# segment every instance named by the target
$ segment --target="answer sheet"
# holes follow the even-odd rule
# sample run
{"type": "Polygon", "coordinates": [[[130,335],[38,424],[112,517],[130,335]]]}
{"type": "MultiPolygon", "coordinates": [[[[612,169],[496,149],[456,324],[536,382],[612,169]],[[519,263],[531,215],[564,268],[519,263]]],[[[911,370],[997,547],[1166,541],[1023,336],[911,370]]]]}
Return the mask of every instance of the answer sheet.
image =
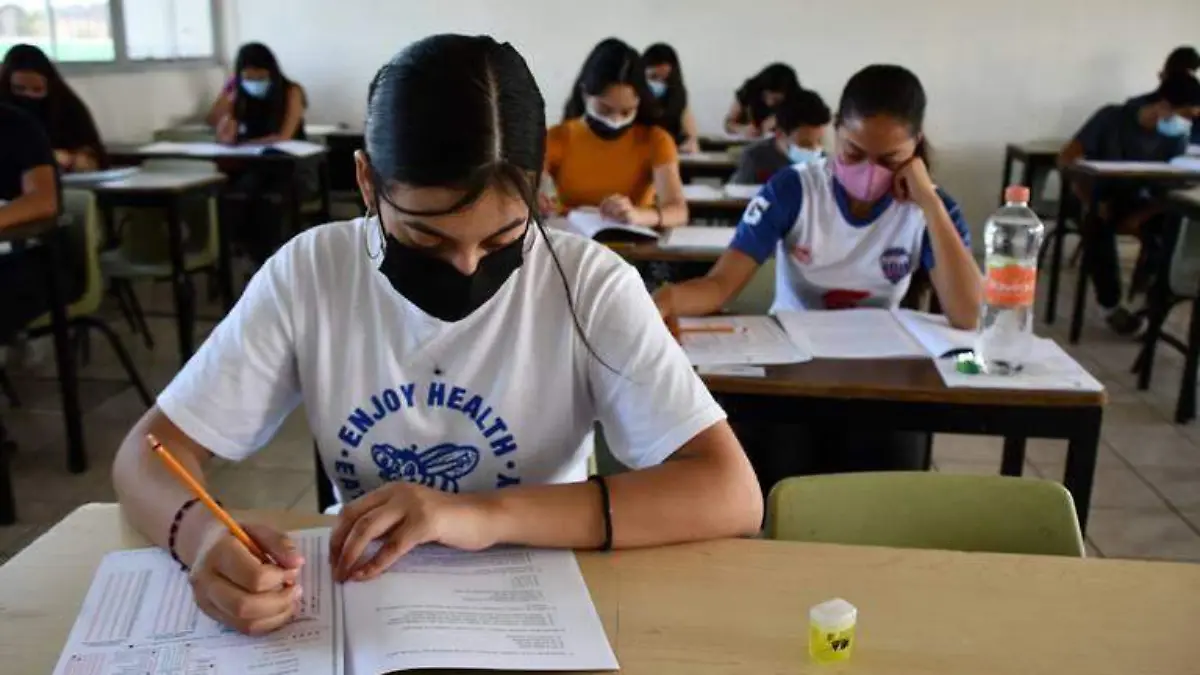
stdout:
{"type": "Polygon", "coordinates": [[[353,675],[369,675],[424,668],[507,670],[616,670],[618,666],[572,551],[507,548],[469,554],[437,546],[422,546],[406,555],[381,577],[366,583],[348,583],[343,586],[346,610],[347,672],[353,675]]]}
{"type": "Polygon", "coordinates": [[[774,365],[805,362],[813,359],[810,354],[791,340],[772,318],[767,316],[719,316],[700,318],[685,318],[680,320],[681,343],[693,366],[738,365],[774,365]]]}
{"type": "Polygon", "coordinates": [[[666,231],[661,240],[659,246],[663,249],[676,249],[714,251],[723,251],[728,247],[734,236],[735,228],[725,227],[686,226],[671,229],[666,231]]]}
{"type": "Polygon", "coordinates": [[[127,675],[146,673],[169,675],[290,675],[300,673],[344,673],[340,591],[334,586],[328,562],[329,529],[318,529],[290,533],[306,561],[299,583],[304,590],[301,613],[292,623],[267,636],[250,639],[204,615],[195,604],[187,575],[162,549],[142,549],[109,553],[100,564],[55,670],[55,675],[127,675]]]}
{"type": "Polygon", "coordinates": [[[862,308],[846,310],[782,311],[775,315],[793,341],[798,345],[805,346],[814,358],[845,359],[893,358],[902,357],[929,357],[927,351],[901,325],[889,309],[862,308]]]}

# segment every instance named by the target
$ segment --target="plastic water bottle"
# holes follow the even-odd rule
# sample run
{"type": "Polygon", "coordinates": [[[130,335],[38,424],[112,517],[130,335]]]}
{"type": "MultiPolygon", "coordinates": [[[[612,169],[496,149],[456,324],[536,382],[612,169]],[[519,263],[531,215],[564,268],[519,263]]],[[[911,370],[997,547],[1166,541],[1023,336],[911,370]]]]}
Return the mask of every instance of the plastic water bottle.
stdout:
{"type": "Polygon", "coordinates": [[[986,281],[984,299],[975,353],[988,374],[1014,375],[1022,369],[1032,347],[1033,309],[1037,277],[1037,256],[1044,234],[1044,225],[1028,204],[1030,192],[1026,186],[1010,186],[1005,191],[1005,204],[988,219],[985,228],[986,264],[986,281]]]}

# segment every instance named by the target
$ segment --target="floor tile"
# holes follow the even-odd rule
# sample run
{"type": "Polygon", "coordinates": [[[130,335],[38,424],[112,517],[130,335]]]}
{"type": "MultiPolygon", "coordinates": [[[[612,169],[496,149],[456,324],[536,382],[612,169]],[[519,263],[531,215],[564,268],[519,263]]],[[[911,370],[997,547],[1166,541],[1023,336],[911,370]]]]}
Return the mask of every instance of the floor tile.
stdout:
{"type": "Polygon", "coordinates": [[[1170,424],[1165,423],[1161,426],[1126,429],[1109,433],[1107,439],[1115,451],[1136,468],[1177,468],[1200,467],[1200,450],[1170,424]]]}
{"type": "Polygon", "coordinates": [[[1091,542],[1090,537],[1085,540],[1085,550],[1088,558],[1104,558],[1103,553],[1091,542]]]}
{"type": "Polygon", "coordinates": [[[1181,510],[1200,509],[1200,467],[1185,467],[1183,468],[1139,468],[1138,473],[1172,505],[1181,510]]]}
{"type": "Polygon", "coordinates": [[[1092,509],[1088,533],[1095,545],[1107,558],[1152,558],[1200,562],[1200,536],[1181,517],[1165,507],[1155,509],[1092,509]]]}
{"type": "Polygon", "coordinates": [[[1094,477],[1091,505],[1092,509],[1101,508],[1160,508],[1165,506],[1163,499],[1151,489],[1141,477],[1129,469],[1117,469],[1097,470],[1094,477]]]}

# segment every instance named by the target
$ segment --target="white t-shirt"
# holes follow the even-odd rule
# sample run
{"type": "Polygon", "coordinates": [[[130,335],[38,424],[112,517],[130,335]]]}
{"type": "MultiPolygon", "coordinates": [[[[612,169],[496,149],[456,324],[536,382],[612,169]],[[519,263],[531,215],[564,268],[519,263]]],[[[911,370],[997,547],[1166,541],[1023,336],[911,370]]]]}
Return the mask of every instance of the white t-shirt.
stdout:
{"type": "MultiPolygon", "coordinates": [[[[738,227],[731,245],[761,263],[777,253],[775,302],[771,311],[865,307],[897,308],[909,288],[913,272],[918,266],[931,271],[935,262],[923,211],[916,203],[895,201],[890,195],[878,201],[866,218],[857,218],[850,213],[848,195],[832,174],[832,161],[820,160],[779,170],[750,203],[738,227]]],[[[948,195],[938,191],[964,245],[969,247],[969,229],[958,206],[948,195]]]]}
{"type": "MultiPolygon", "coordinates": [[[[635,270],[602,245],[568,233],[549,234],[566,274],[580,323],[592,347],[616,374],[589,353],[573,323],[565,291],[544,237],[531,225],[523,264],[488,302],[460,322],[447,323],[427,315],[400,295],[378,269],[380,242],[377,219],[328,224],[297,236],[265,264],[236,306],[158,399],[159,408],[190,437],[221,457],[239,461],[264,446],[302,400],[325,467],[344,503],[391,480],[405,480],[448,491],[480,491],[513,485],[570,482],[585,479],[587,456],[580,443],[599,419],[615,457],[636,469],[660,463],[682,444],[725,417],[665,327],[635,270]]],[[[311,456],[300,454],[295,464],[306,467],[311,456]]]]}

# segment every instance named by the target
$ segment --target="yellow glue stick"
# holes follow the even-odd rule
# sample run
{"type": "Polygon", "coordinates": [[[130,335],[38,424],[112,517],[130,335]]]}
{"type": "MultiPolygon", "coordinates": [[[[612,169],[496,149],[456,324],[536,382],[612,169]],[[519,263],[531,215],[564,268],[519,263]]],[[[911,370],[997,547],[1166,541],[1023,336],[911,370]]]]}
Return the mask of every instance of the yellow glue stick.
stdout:
{"type": "Polygon", "coordinates": [[[809,654],[816,663],[830,663],[848,660],[851,656],[854,647],[857,616],[857,610],[852,604],[841,598],[836,598],[814,606],[810,610],[809,654]]]}

